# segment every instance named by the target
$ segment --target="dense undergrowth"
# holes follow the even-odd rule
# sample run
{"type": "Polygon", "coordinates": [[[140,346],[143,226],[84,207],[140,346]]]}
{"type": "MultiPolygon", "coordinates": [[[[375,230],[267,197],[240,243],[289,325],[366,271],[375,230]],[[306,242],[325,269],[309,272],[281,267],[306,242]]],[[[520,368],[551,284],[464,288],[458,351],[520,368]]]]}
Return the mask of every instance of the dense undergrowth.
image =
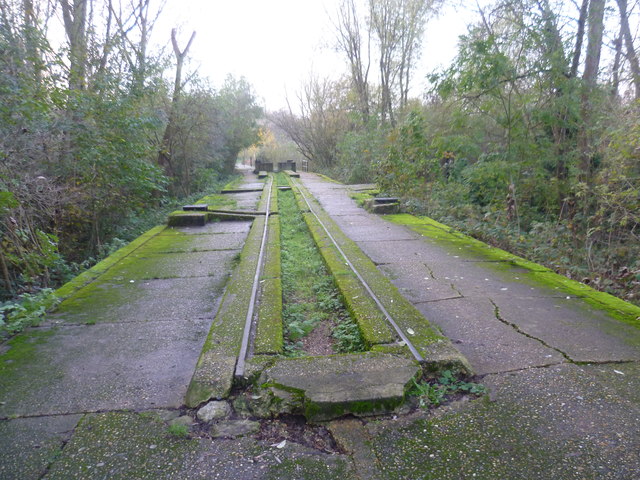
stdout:
{"type": "Polygon", "coordinates": [[[305,355],[305,340],[313,331],[324,323],[330,332],[330,338],[320,338],[316,341],[330,344],[332,350],[337,353],[364,351],[364,345],[357,326],[345,308],[331,276],[328,272],[317,249],[291,191],[282,191],[278,196],[281,231],[281,249],[283,304],[283,319],[285,331],[285,353],[290,356],[305,355]]]}

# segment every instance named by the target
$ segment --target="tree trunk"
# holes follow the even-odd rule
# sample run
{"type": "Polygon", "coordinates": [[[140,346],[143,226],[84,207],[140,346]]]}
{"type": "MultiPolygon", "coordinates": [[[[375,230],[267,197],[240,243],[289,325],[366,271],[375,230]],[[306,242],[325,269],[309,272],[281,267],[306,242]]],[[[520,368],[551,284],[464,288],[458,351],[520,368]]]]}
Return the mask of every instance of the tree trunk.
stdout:
{"type": "Polygon", "coordinates": [[[606,0],[590,0],[588,16],[588,41],[583,78],[583,88],[581,101],[582,105],[582,124],[578,139],[578,147],[580,154],[581,181],[589,184],[591,177],[591,160],[592,156],[590,136],[589,132],[593,108],[592,97],[597,85],[597,79],[599,70],[604,26],[604,16],[606,0]]]}
{"type": "Polygon", "coordinates": [[[164,170],[168,176],[173,176],[175,172],[173,168],[171,155],[175,132],[175,118],[178,104],[181,92],[181,80],[183,64],[189,49],[197,33],[193,32],[185,49],[181,51],[178,45],[176,37],[176,29],[172,29],[171,36],[173,49],[176,56],[176,72],[173,92],[168,121],[164,132],[160,150],[158,156],[158,163],[164,170]]]}
{"type": "Polygon", "coordinates": [[[69,77],[68,79],[69,89],[73,91],[80,91],[86,89],[86,77],[88,52],[87,37],[87,8],[88,0],[72,0],[74,4],[70,5],[69,0],[59,0],[63,15],[65,31],[69,44],[69,77]]]}
{"type": "Polygon", "coordinates": [[[620,21],[622,37],[623,37],[627,54],[626,56],[629,61],[632,74],[632,79],[635,90],[635,100],[640,99],[640,64],[633,43],[633,39],[629,25],[627,7],[627,0],[617,0],[620,13],[620,21]]]}
{"type": "Polygon", "coordinates": [[[584,37],[584,33],[589,3],[589,0],[583,0],[580,10],[578,21],[578,27],[576,35],[576,40],[570,74],[570,78],[574,78],[577,77],[577,73],[579,66],[584,37]]]}

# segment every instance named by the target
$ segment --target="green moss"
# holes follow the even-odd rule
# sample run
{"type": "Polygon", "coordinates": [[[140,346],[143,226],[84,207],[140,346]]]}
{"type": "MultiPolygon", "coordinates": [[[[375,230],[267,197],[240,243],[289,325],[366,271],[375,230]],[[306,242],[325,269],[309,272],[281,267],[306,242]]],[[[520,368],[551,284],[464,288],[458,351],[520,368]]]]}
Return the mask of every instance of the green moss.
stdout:
{"type": "Polygon", "coordinates": [[[380,191],[376,189],[369,190],[354,192],[350,192],[349,197],[355,200],[358,206],[364,206],[366,202],[374,198],[380,191]]]}
{"type": "MultiPolygon", "coordinates": [[[[45,330],[32,330],[17,335],[12,338],[3,345],[6,351],[0,355],[0,391],[7,392],[11,390],[13,383],[28,371],[34,372],[26,368],[33,365],[33,359],[36,358],[39,346],[47,342],[50,337],[56,333],[57,329],[45,330]]],[[[31,380],[38,382],[53,378],[49,369],[49,365],[36,365],[36,370],[42,369],[43,377],[35,377],[31,380]]]]}
{"type": "Polygon", "coordinates": [[[64,299],[91,282],[97,278],[123,259],[130,255],[150,240],[165,230],[167,226],[158,226],[153,228],[95,265],[95,266],[79,275],[58,289],[55,293],[58,298],[64,299]]]}
{"type": "Polygon", "coordinates": [[[282,290],[280,278],[271,278],[263,281],[261,288],[261,293],[258,311],[258,321],[254,347],[255,354],[283,354],[283,348],[282,298],[282,290]]]}
{"type": "Polygon", "coordinates": [[[348,310],[356,321],[367,346],[370,348],[374,345],[391,343],[395,341],[395,336],[390,329],[383,314],[382,314],[373,300],[368,294],[358,279],[352,273],[346,274],[339,274],[335,276],[336,285],[340,291],[348,310]]]}
{"type": "Polygon", "coordinates": [[[205,213],[195,212],[187,212],[181,210],[175,211],[169,214],[167,225],[170,227],[201,226],[204,226],[207,220],[207,217],[205,213]]]}
{"type": "Polygon", "coordinates": [[[483,266],[498,271],[502,271],[517,267],[524,269],[524,273],[520,275],[520,281],[529,285],[548,289],[579,297],[595,308],[605,311],[614,318],[640,328],[640,307],[631,304],[609,294],[595,290],[588,286],[560,275],[545,267],[467,236],[427,217],[417,217],[405,214],[400,215],[386,215],[386,219],[398,224],[405,225],[418,233],[435,241],[438,245],[455,254],[475,258],[480,258],[487,261],[483,266]]]}
{"type": "Polygon", "coordinates": [[[232,196],[221,194],[211,194],[200,199],[194,203],[199,204],[207,204],[210,209],[217,209],[230,210],[235,208],[237,204],[237,200],[235,200],[232,196]]]}

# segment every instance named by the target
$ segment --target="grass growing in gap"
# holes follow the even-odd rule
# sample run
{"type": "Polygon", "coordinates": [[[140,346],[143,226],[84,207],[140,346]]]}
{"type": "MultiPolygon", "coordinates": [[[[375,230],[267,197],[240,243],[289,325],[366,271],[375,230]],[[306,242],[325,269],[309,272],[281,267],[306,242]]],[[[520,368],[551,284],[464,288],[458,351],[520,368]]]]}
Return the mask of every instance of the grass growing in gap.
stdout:
{"type": "MultiPolygon", "coordinates": [[[[300,212],[297,207],[293,193],[289,191],[282,191],[278,196],[281,227],[281,247],[283,302],[283,318],[286,340],[285,351],[288,356],[304,356],[301,339],[310,334],[320,322],[331,322],[334,352],[341,353],[364,351],[364,345],[357,326],[343,305],[338,292],[325,266],[300,212]]],[[[278,184],[283,180],[278,177],[278,184]]]]}

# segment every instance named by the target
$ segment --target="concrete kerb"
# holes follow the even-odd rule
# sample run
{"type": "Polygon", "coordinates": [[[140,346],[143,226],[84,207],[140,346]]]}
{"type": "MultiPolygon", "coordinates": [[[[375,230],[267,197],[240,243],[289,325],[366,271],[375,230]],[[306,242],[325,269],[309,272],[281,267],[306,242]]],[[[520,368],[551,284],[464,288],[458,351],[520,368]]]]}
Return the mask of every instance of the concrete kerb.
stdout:
{"type": "MultiPolygon", "coordinates": [[[[405,299],[391,282],[379,272],[371,260],[360,250],[358,246],[345,235],[326,212],[315,202],[314,209],[336,241],[382,303],[392,317],[409,337],[414,346],[421,352],[426,360],[425,365],[425,373],[435,375],[445,370],[453,370],[465,375],[472,375],[473,371],[468,361],[451,343],[449,339],[440,334],[409,301],[405,299]]],[[[329,268],[334,265],[332,273],[336,273],[336,266],[340,265],[341,270],[346,268],[343,259],[339,258],[330,260],[329,268]]],[[[298,192],[294,189],[298,202],[308,208],[298,192]]],[[[297,186],[307,193],[307,189],[298,182],[297,186]]],[[[353,297],[358,295],[350,294],[347,290],[345,297],[353,297]]],[[[328,248],[320,248],[325,254],[331,250],[328,248]]],[[[385,347],[379,347],[375,350],[385,351],[385,347]]],[[[312,227],[312,231],[320,232],[318,228],[312,227]]],[[[305,218],[314,219],[313,215],[309,215],[305,218]]],[[[391,347],[392,351],[397,351],[397,347],[391,347]]],[[[322,239],[321,243],[326,244],[326,240],[322,239]]]]}
{"type": "Polygon", "coordinates": [[[55,295],[59,298],[63,300],[71,296],[79,290],[95,280],[116,264],[133,253],[154,237],[165,230],[168,226],[163,225],[152,228],[125,246],[121,248],[89,269],[74,278],[55,291],[55,295]]]}
{"type": "Polygon", "coordinates": [[[240,260],[229,281],[222,301],[204,345],[186,395],[185,404],[190,407],[194,407],[212,398],[220,399],[228,397],[232,387],[235,366],[240,347],[245,320],[250,303],[251,289],[245,288],[252,283],[258,261],[262,233],[265,221],[265,217],[257,217],[254,221],[240,256],[240,260]]]}

